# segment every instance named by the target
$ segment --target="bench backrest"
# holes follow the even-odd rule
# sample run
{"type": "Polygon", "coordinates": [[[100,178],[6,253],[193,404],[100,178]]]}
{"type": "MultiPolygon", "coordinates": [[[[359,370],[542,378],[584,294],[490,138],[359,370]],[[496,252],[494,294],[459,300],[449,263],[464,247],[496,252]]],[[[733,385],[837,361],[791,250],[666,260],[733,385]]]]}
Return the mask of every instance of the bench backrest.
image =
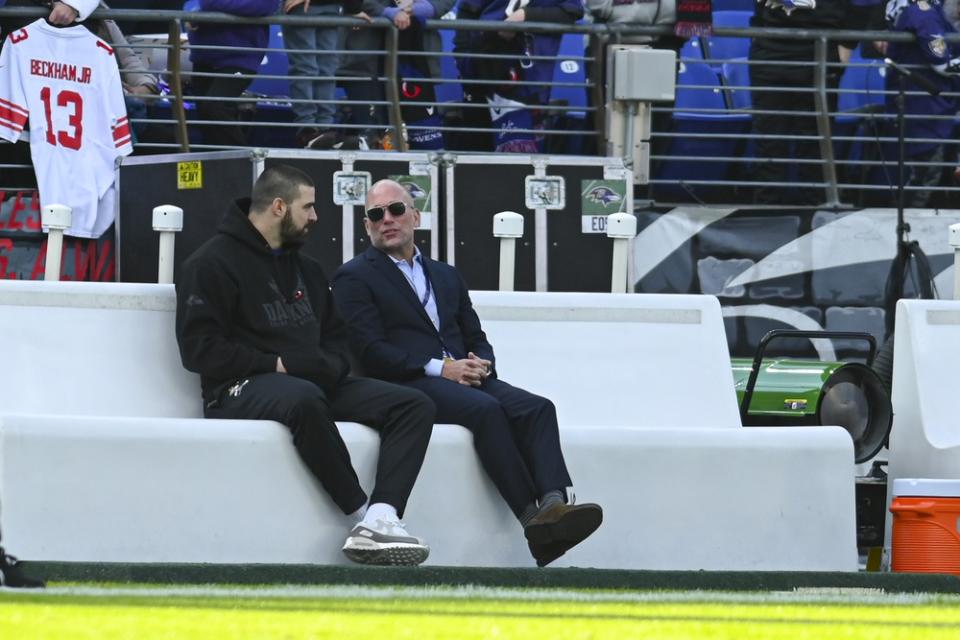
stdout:
{"type": "MultiPolygon", "coordinates": [[[[895,457],[909,468],[924,474],[919,477],[939,478],[930,466],[941,450],[960,447],[960,432],[954,395],[960,381],[960,302],[940,300],[900,300],[897,307],[892,394],[894,421],[891,437],[891,463],[895,457]],[[935,453],[928,460],[924,451],[935,453]],[[905,456],[915,459],[904,460],[905,456]]],[[[956,451],[953,457],[951,478],[960,477],[960,451],[956,451]]]]}
{"type": "Polygon", "coordinates": [[[199,378],[181,367],[174,331],[175,299],[173,285],[71,282],[0,281],[0,335],[4,336],[2,351],[4,374],[0,389],[0,413],[122,416],[201,417],[199,378]]]}
{"type": "MultiPolygon", "coordinates": [[[[561,423],[605,426],[740,427],[719,302],[711,296],[557,293],[473,292],[473,300],[497,355],[499,373],[505,380],[550,398],[557,406],[561,423]]],[[[0,413],[21,413],[119,416],[200,417],[199,378],[181,368],[174,332],[175,297],[172,285],[149,284],[0,281],[0,335],[6,336],[2,352],[6,374],[0,388],[0,413]]]]}
{"type": "Polygon", "coordinates": [[[496,355],[499,375],[505,380],[551,399],[557,406],[561,424],[610,426],[701,427],[735,428],[741,426],[720,306],[714,296],[645,294],[487,292],[470,293],[496,355]]]}

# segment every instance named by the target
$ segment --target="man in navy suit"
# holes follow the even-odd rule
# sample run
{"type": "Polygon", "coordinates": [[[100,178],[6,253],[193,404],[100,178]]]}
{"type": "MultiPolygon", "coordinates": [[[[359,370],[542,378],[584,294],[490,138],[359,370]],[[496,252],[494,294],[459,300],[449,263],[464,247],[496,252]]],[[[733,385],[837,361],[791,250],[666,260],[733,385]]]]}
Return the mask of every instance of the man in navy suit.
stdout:
{"type": "Polygon", "coordinates": [[[364,224],[373,246],[341,267],[333,278],[334,301],[347,325],[351,348],[367,375],[413,387],[427,394],[437,406],[437,422],[462,424],[473,432],[475,448],[484,468],[521,524],[538,567],[547,565],[591,534],[602,522],[602,509],[596,504],[571,505],[566,502],[566,488],[572,485],[561,450],[554,403],[502,381],[497,374],[494,352],[483,331],[463,280],[454,267],[423,256],[414,244],[414,232],[421,217],[405,187],[391,180],[380,180],[368,191],[364,224]]]}

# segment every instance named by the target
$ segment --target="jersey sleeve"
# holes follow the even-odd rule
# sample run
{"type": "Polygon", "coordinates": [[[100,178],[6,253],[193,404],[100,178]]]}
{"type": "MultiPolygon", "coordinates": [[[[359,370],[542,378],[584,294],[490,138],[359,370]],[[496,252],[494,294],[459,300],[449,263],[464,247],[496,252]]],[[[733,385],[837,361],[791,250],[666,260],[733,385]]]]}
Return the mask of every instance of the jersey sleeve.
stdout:
{"type": "Polygon", "coordinates": [[[950,47],[943,37],[949,27],[944,21],[941,14],[928,5],[925,9],[916,4],[911,4],[903,13],[898,23],[898,30],[913,32],[916,37],[917,45],[923,55],[930,65],[945,64],[950,60],[950,47]]]}
{"type": "Polygon", "coordinates": [[[16,42],[12,39],[19,32],[14,32],[6,40],[0,53],[0,137],[11,142],[16,142],[27,125],[29,117],[29,113],[17,57],[14,53],[16,42]]]}
{"type": "Polygon", "coordinates": [[[117,156],[126,156],[132,152],[131,128],[126,111],[123,89],[119,72],[116,56],[111,53],[109,60],[105,65],[105,70],[108,75],[108,80],[106,84],[105,99],[108,117],[112,133],[112,140],[117,156]]]}

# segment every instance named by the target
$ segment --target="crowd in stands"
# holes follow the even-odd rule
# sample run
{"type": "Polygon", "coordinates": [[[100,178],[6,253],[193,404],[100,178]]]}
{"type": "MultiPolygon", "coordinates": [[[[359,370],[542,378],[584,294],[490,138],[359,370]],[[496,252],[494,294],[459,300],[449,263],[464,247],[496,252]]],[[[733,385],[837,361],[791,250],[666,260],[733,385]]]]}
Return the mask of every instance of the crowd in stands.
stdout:
{"type": "MultiPolygon", "coordinates": [[[[288,127],[282,136],[266,145],[319,149],[395,149],[399,146],[389,122],[385,29],[364,27],[362,22],[385,17],[398,29],[400,54],[395,83],[406,146],[412,150],[461,150],[495,152],[555,152],[543,130],[574,128],[548,108],[561,35],[518,31],[457,31],[445,48],[438,30],[425,28],[424,21],[448,16],[463,20],[572,24],[585,21],[650,25],[688,24],[690,2],[583,0],[187,0],[116,0],[114,8],[221,12],[244,17],[288,15],[357,17],[357,26],[283,25],[283,45],[289,65],[288,127]],[[440,92],[442,52],[451,51],[463,93],[451,107],[440,92]]],[[[839,81],[854,49],[910,65],[939,89],[939,96],[927,95],[908,82],[905,108],[908,164],[907,184],[918,187],[948,183],[946,167],[958,164],[953,138],[960,72],[960,45],[945,40],[960,21],[957,0],[766,0],[755,5],[749,26],[822,30],[887,29],[916,35],[914,43],[829,42],[827,53],[827,105],[819,105],[815,97],[814,41],[754,37],[748,59],[752,96],[750,180],[771,184],[751,191],[757,204],[814,204],[822,201],[822,188],[792,189],[790,183],[822,183],[821,134],[815,114],[824,107],[836,113],[839,81]]],[[[184,74],[184,93],[195,106],[190,116],[190,141],[208,148],[264,145],[243,124],[251,116],[250,85],[262,71],[263,52],[273,45],[268,25],[196,23],[185,23],[191,67],[184,74]]],[[[136,142],[175,144],[171,128],[147,125],[165,85],[126,44],[124,34],[113,21],[87,21],[88,26],[116,47],[136,142]]],[[[93,0],[54,2],[50,18],[67,24],[85,19],[94,8],[93,0]]],[[[677,28],[677,36],[627,35],[620,40],[680,50],[687,36],[704,31],[677,28]]],[[[886,112],[895,115],[898,74],[886,74],[886,112]]],[[[908,191],[907,206],[929,206],[932,193],[918,188],[908,191]]],[[[122,24],[130,34],[164,31],[163,22],[122,24]]],[[[671,131],[670,115],[654,119],[654,131],[671,131]]],[[[593,138],[589,108],[581,138],[593,138]]],[[[6,0],[6,6],[36,5],[39,0],[6,0]]],[[[589,152],[595,147],[590,142],[572,146],[578,152],[589,152]]],[[[882,135],[896,136],[892,115],[882,135]]],[[[1,26],[7,34],[17,23],[7,18],[1,26]]]]}

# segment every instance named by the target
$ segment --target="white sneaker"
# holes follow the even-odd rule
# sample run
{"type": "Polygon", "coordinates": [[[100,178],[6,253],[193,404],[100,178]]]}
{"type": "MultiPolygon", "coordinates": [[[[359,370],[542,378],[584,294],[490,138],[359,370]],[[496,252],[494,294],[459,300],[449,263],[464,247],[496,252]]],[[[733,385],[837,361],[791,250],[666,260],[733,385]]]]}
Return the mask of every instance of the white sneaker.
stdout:
{"type": "Polygon", "coordinates": [[[363,564],[382,565],[415,566],[424,562],[429,554],[429,548],[422,539],[410,535],[406,530],[403,523],[397,520],[378,519],[373,524],[362,522],[353,527],[342,549],[345,555],[352,561],[363,564]]]}

